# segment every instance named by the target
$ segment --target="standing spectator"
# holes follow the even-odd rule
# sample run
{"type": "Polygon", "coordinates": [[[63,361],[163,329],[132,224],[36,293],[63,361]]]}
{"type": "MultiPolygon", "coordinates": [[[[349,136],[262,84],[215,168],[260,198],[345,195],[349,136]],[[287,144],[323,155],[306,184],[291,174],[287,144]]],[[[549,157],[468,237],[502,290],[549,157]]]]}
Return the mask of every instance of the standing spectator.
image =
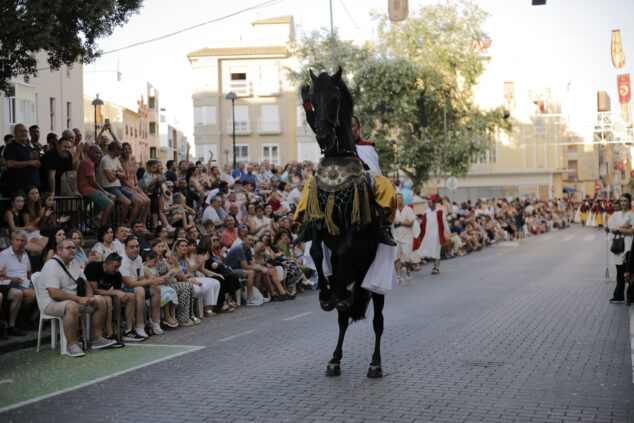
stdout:
{"type": "Polygon", "coordinates": [[[160,315],[161,293],[160,285],[162,281],[156,278],[147,278],[143,270],[143,263],[139,251],[139,242],[134,238],[130,237],[125,240],[125,252],[123,256],[120,270],[124,285],[123,292],[135,293],[136,303],[136,323],[135,332],[139,337],[148,338],[143,326],[143,315],[145,300],[150,300],[150,307],[151,317],[150,321],[153,334],[160,335],[164,333],[160,326],[160,315]]]}
{"type": "Polygon", "coordinates": [[[146,222],[150,212],[150,206],[151,200],[143,191],[139,186],[136,174],[138,169],[138,165],[135,157],[132,153],[132,148],[130,144],[125,141],[122,145],[122,150],[120,158],[120,161],[123,167],[126,177],[122,180],[122,184],[131,192],[142,202],[142,209],[139,215],[140,220],[146,222]]]}
{"type": "Polygon", "coordinates": [[[54,193],[61,196],[62,178],[66,172],[73,171],[79,162],[79,158],[85,144],[81,144],[74,155],[70,155],[73,147],[71,139],[63,137],[58,141],[56,148],[47,151],[44,155],[41,160],[40,177],[42,190],[54,193]]]}
{"type": "Polygon", "coordinates": [[[132,193],[122,186],[121,181],[126,179],[126,174],[123,170],[119,157],[122,149],[118,141],[113,141],[108,147],[108,154],[103,157],[99,166],[98,173],[98,179],[105,190],[115,195],[120,206],[121,223],[127,221],[129,207],[132,205],[132,210],[129,216],[131,222],[139,216],[143,209],[144,204],[141,199],[135,197],[132,193]]]}
{"type": "Polygon", "coordinates": [[[104,298],[100,296],[92,296],[92,288],[86,283],[86,297],[77,296],[77,283],[80,278],[86,279],[77,261],[73,260],[75,255],[76,247],[70,239],[64,239],[58,243],[55,256],[44,265],[41,274],[44,275],[36,288],[40,293],[38,302],[41,310],[47,314],[63,318],[64,331],[68,345],[67,355],[78,357],[86,355],[78,344],[77,338],[79,315],[85,313],[91,314],[92,338],[92,349],[99,349],[108,347],[116,343],[114,340],[106,340],[102,335],[103,328],[106,315],[106,303],[104,298]]]}
{"type": "Polygon", "coordinates": [[[77,174],[77,178],[78,188],[82,196],[92,201],[101,212],[101,223],[105,224],[109,223],[111,214],[116,200],[116,196],[105,191],[103,187],[97,182],[95,168],[101,157],[101,150],[99,146],[93,144],[88,147],[87,154],[81,162],[77,174]]]}
{"type": "Polygon", "coordinates": [[[235,182],[236,181],[243,181],[246,176],[245,166],[245,162],[238,162],[237,164],[237,168],[231,171],[231,175],[234,179],[234,184],[235,182]]]}
{"type": "Polygon", "coordinates": [[[51,132],[47,134],[47,144],[44,150],[47,151],[56,147],[58,140],[57,134],[51,132]]]}
{"type": "Polygon", "coordinates": [[[430,257],[434,259],[434,267],[431,274],[438,274],[441,255],[441,247],[450,236],[445,236],[449,231],[449,227],[447,223],[445,214],[436,196],[430,196],[429,200],[431,204],[426,211],[423,217],[423,221],[421,225],[421,230],[423,238],[419,250],[419,255],[423,257],[430,257]]]}
{"type": "Polygon", "coordinates": [[[404,263],[406,270],[407,279],[411,280],[411,258],[413,242],[413,225],[415,217],[412,209],[404,204],[404,198],[400,192],[397,196],[397,206],[396,215],[394,220],[396,248],[396,257],[395,266],[399,284],[402,280],[402,274],[401,269],[404,263]]]}
{"type": "Polygon", "coordinates": [[[242,183],[246,182],[251,183],[255,186],[257,185],[257,177],[255,173],[253,171],[253,166],[249,164],[246,168],[246,173],[242,179],[241,177],[242,183]]]}
{"type": "Polygon", "coordinates": [[[28,133],[26,127],[22,124],[17,124],[14,129],[14,142],[5,146],[4,155],[7,165],[7,174],[10,192],[24,191],[30,185],[40,186],[39,169],[41,165],[39,158],[39,153],[31,148],[28,141],[28,133]]]}
{"type": "Polygon", "coordinates": [[[38,152],[40,156],[44,153],[44,149],[43,145],[39,142],[40,138],[40,133],[39,126],[37,125],[33,125],[29,127],[30,145],[30,147],[38,152]]]}
{"type": "Polygon", "coordinates": [[[168,160],[166,163],[166,167],[167,169],[165,173],[165,176],[167,180],[173,182],[173,183],[177,181],[176,169],[177,171],[176,162],[173,160],[168,160]]]}
{"type": "MultiPolygon", "coordinates": [[[[617,274],[616,279],[617,284],[609,303],[620,303],[626,300],[625,295],[626,283],[625,279],[627,254],[631,249],[634,230],[632,227],[634,223],[634,215],[631,210],[631,198],[630,194],[626,193],[621,195],[619,203],[615,205],[615,210],[606,223],[605,228],[605,232],[609,234],[610,241],[617,237],[624,237],[624,247],[623,251],[617,253],[610,251],[609,256],[609,264],[616,265],[617,274]]],[[[627,302],[630,303],[634,298],[634,293],[630,282],[630,289],[627,290],[627,302]]]]}

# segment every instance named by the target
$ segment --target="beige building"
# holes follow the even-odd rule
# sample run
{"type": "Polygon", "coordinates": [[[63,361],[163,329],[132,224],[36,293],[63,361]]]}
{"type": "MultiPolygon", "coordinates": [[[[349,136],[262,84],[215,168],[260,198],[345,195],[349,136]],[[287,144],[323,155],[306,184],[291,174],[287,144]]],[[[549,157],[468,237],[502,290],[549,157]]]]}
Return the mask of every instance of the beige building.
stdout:
{"type": "Polygon", "coordinates": [[[0,94],[0,133],[4,135],[13,132],[14,125],[22,123],[28,126],[36,124],[40,127],[41,143],[46,144],[46,135],[50,132],[54,132],[59,136],[63,130],[75,127],[82,128],[84,110],[82,106],[83,92],[83,66],[80,62],[70,67],[64,65],[57,71],[51,71],[47,69],[46,55],[40,52],[36,56],[39,72],[37,77],[33,77],[26,83],[22,77],[10,81],[10,95],[0,94]]]}
{"type": "Polygon", "coordinates": [[[297,158],[296,130],[297,126],[295,90],[288,79],[286,68],[293,65],[287,46],[288,42],[294,40],[294,25],[292,15],[252,22],[253,31],[245,42],[226,46],[212,46],[195,51],[187,55],[194,73],[195,86],[193,95],[194,117],[195,158],[206,162],[212,153],[218,164],[232,163],[233,126],[235,120],[235,153],[237,161],[258,161],[269,160],[273,163],[280,164],[297,158]],[[225,97],[230,91],[236,94],[234,105],[225,97]]]}

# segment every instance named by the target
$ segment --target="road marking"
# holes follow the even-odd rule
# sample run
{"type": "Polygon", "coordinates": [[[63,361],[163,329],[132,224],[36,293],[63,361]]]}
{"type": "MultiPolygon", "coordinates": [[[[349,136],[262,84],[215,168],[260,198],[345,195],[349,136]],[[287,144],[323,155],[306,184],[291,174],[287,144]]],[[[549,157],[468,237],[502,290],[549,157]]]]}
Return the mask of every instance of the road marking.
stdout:
{"type": "Polygon", "coordinates": [[[564,237],[563,240],[564,241],[570,241],[575,237],[572,235],[568,235],[564,237]]]}
{"type": "Polygon", "coordinates": [[[0,380],[0,384],[9,383],[14,383],[14,380],[12,379],[3,379],[5,380],[0,380]]]}
{"type": "Polygon", "coordinates": [[[218,340],[218,342],[223,342],[240,337],[251,333],[255,331],[253,330],[248,330],[250,331],[243,332],[238,334],[223,338],[218,340]]]}
{"type": "Polygon", "coordinates": [[[305,316],[312,314],[312,312],[307,312],[283,319],[283,321],[288,321],[292,320],[305,316]]]}
{"type": "Polygon", "coordinates": [[[503,247],[518,247],[520,246],[520,242],[518,241],[510,241],[512,242],[507,242],[500,244],[499,245],[503,247]]]}
{"type": "Polygon", "coordinates": [[[0,414],[10,410],[14,409],[59,395],[86,387],[127,373],[136,370],[146,367],[186,354],[205,348],[200,346],[190,347],[190,349],[145,363],[120,371],[86,382],[67,388],[27,400],[2,408],[0,408],[0,414]]]}
{"type": "Polygon", "coordinates": [[[595,239],[596,238],[596,234],[589,234],[585,236],[584,236],[583,240],[586,241],[590,241],[595,239]]]}

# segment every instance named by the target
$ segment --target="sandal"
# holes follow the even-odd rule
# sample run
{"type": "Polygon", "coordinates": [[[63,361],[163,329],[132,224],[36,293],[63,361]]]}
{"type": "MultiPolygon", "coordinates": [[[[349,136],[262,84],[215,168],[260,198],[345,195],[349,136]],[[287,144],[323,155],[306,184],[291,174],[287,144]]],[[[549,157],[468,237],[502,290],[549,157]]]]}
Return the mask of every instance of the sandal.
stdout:
{"type": "Polygon", "coordinates": [[[215,317],[216,315],[216,313],[212,311],[206,310],[208,311],[204,311],[203,316],[206,317],[215,317]]]}
{"type": "Polygon", "coordinates": [[[230,305],[227,304],[223,305],[220,311],[222,312],[231,313],[235,311],[236,310],[235,307],[234,307],[230,305]]]}
{"type": "Polygon", "coordinates": [[[434,267],[431,273],[432,274],[439,274],[439,269],[436,267],[434,267]]]}

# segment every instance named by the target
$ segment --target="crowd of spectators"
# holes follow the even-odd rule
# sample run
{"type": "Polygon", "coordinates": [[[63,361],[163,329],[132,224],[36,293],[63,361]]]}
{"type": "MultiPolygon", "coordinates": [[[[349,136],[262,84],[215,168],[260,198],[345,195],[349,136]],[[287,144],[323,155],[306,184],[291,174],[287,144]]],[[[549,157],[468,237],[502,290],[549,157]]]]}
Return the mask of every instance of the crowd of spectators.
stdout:
{"type": "MultiPolygon", "coordinates": [[[[196,325],[221,313],[233,313],[242,300],[248,306],[260,306],[269,301],[289,301],[304,290],[316,287],[314,271],[304,266],[304,244],[292,245],[301,228],[292,218],[307,179],[314,175],[315,163],[293,161],[280,168],[267,161],[217,167],[211,157],[207,163],[174,160],[137,163],[129,144],[119,142],[108,124],[101,129],[95,144],[83,142],[80,129],[66,130],[58,137],[49,133],[46,146],[40,145],[39,128],[16,125],[14,134],[6,137],[0,156],[0,190],[11,199],[3,214],[3,227],[7,229],[9,246],[0,253],[0,323],[0,335],[23,336],[25,331],[37,328],[39,311],[62,317],[68,340],[68,354],[76,357],[84,354],[76,335],[80,314],[93,314],[92,348],[121,347],[126,342],[138,342],[169,329],[196,325]],[[55,206],[55,196],[74,196],[83,199],[59,216],[55,206]],[[48,276],[41,279],[31,277],[37,270],[48,276]],[[83,244],[87,231],[95,236],[83,244]],[[90,207],[89,222],[81,219],[90,207]]],[[[450,229],[442,250],[445,258],[476,251],[494,243],[566,227],[572,219],[571,209],[565,200],[551,202],[491,200],[458,204],[442,199],[450,229]]],[[[423,256],[413,265],[420,266],[423,256]]]]}

